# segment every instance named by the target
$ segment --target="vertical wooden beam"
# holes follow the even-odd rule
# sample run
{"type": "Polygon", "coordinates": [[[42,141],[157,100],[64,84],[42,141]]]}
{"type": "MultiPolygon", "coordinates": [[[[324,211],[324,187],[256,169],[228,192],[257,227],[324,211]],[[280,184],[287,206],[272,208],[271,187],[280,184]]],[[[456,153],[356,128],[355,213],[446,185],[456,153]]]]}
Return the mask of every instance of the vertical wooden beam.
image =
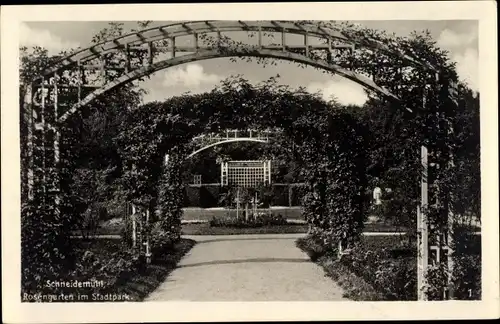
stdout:
{"type": "MultiPolygon", "coordinates": [[[[81,99],[81,87],[83,83],[82,69],[81,62],[79,59],[77,62],[77,83],[78,81],[77,88],[77,93],[78,103],[80,103],[81,99]]],[[[84,71],[83,72],[84,74],[84,71]]]]}
{"type": "Polygon", "coordinates": [[[263,161],[263,183],[265,184],[267,181],[267,165],[266,161],[263,161]]]}
{"type": "Polygon", "coordinates": [[[287,29],[283,28],[281,34],[282,38],[281,36],[282,47],[282,51],[286,51],[286,30],[287,29]]]}
{"type": "Polygon", "coordinates": [[[236,200],[237,203],[236,208],[237,208],[236,211],[236,218],[238,221],[239,217],[239,207],[240,203],[239,198],[239,187],[237,187],[236,200]]]}
{"type": "Polygon", "coordinates": [[[176,44],[175,37],[172,37],[171,40],[171,57],[174,58],[175,58],[176,54],[176,44]]]}
{"type": "MultiPolygon", "coordinates": [[[[452,277],[454,269],[454,261],[453,257],[454,251],[454,224],[453,201],[454,196],[453,192],[449,192],[447,197],[448,219],[448,226],[446,236],[447,254],[448,278],[448,298],[453,300],[454,296],[454,288],[452,282],[452,277]]],[[[454,160],[454,152],[450,149],[449,155],[448,168],[448,172],[453,172],[455,167],[454,160]]],[[[448,129],[447,134],[448,138],[453,137],[454,135],[454,130],[453,125],[451,120],[448,120],[448,129]]],[[[459,100],[460,96],[459,89],[457,86],[456,92],[457,100],[459,100]]],[[[459,102],[457,101],[456,103],[458,106],[459,102]]]]}
{"type": "Polygon", "coordinates": [[[130,72],[131,68],[130,55],[130,46],[128,42],[126,45],[125,43],[125,53],[126,57],[125,68],[125,73],[126,73],[130,72]]]}
{"type": "Polygon", "coordinates": [[[101,71],[102,81],[102,85],[103,87],[106,83],[106,59],[104,56],[101,58],[100,73],[101,71]]]}
{"type": "Polygon", "coordinates": [[[221,162],[221,186],[226,186],[228,183],[228,162],[221,162]]]}
{"type": "Polygon", "coordinates": [[[220,31],[217,31],[217,47],[219,50],[222,44],[222,36],[220,31]]]}
{"type": "MultiPolygon", "coordinates": [[[[151,263],[151,259],[150,242],[150,237],[149,233],[145,233],[147,234],[146,241],[146,254],[145,252],[146,259],[146,263],[149,264],[151,263]]],[[[149,227],[149,225],[150,211],[148,207],[146,210],[146,223],[148,227],[149,227]]]]}
{"type": "Polygon", "coordinates": [[[327,62],[330,63],[332,62],[332,41],[330,37],[328,37],[327,40],[328,49],[327,50],[327,62]]]}
{"type": "Polygon", "coordinates": [[[305,56],[308,57],[309,57],[309,41],[308,32],[306,32],[308,31],[304,32],[304,40],[305,52],[305,56]]]}
{"type": "Polygon", "coordinates": [[[257,192],[255,192],[254,195],[254,206],[253,217],[254,221],[256,219],[257,209],[258,205],[257,207],[257,192]]]}
{"type": "Polygon", "coordinates": [[[60,180],[59,176],[60,170],[60,141],[61,133],[57,122],[59,113],[58,108],[58,87],[59,77],[56,72],[54,75],[54,83],[53,87],[54,93],[54,130],[53,128],[54,136],[53,148],[54,150],[54,166],[55,170],[54,175],[55,179],[53,179],[54,181],[55,198],[54,203],[56,218],[59,218],[60,212],[61,193],[60,190],[60,180]]]}
{"type": "Polygon", "coordinates": [[[454,251],[453,247],[454,245],[454,216],[453,211],[449,205],[452,203],[452,196],[451,193],[448,202],[448,230],[446,234],[447,257],[448,275],[448,298],[453,300],[454,296],[454,287],[452,282],[452,278],[454,269],[454,261],[453,257],[454,251]]]}
{"type": "Polygon", "coordinates": [[[262,28],[260,25],[258,28],[258,45],[259,49],[262,49],[262,28]]]}
{"type": "MultiPolygon", "coordinates": [[[[42,201],[46,202],[46,183],[47,179],[46,176],[47,172],[46,165],[46,135],[47,127],[45,117],[46,117],[45,104],[46,93],[45,92],[45,79],[43,76],[41,79],[41,104],[40,102],[41,111],[40,116],[42,127],[41,133],[42,141],[42,173],[42,182],[41,184],[43,189],[42,192],[43,196],[42,201]]],[[[46,209],[46,206],[41,207],[46,209]]],[[[45,203],[42,204],[45,205],[45,203]]]]}
{"type": "Polygon", "coordinates": [[[221,162],[221,186],[224,186],[224,162],[221,162]]]}
{"type": "MultiPolygon", "coordinates": [[[[351,53],[350,53],[352,58],[354,56],[355,48],[356,50],[355,44],[351,44],[351,48],[350,49],[351,53]]],[[[354,71],[354,61],[351,57],[350,62],[350,64],[349,64],[352,71],[354,71]]]]}
{"type": "Polygon", "coordinates": [[[150,67],[153,63],[154,51],[153,42],[148,42],[147,55],[148,60],[148,64],[150,67]]]}
{"type": "Polygon", "coordinates": [[[131,217],[132,221],[132,247],[135,248],[136,246],[137,241],[137,237],[136,218],[136,208],[134,204],[132,204],[132,213],[131,217]]]}
{"type": "MultiPolygon", "coordinates": [[[[428,221],[426,212],[428,207],[428,151],[426,146],[422,145],[420,154],[421,164],[421,179],[420,183],[421,193],[421,201],[419,205],[417,205],[417,236],[418,240],[417,244],[417,300],[427,300],[427,297],[425,289],[426,283],[426,274],[428,267],[429,254],[428,241],[428,221]]],[[[424,85],[422,100],[422,107],[425,112],[427,102],[427,84],[424,85]]]]}
{"type": "Polygon", "coordinates": [[[194,41],[194,45],[196,52],[199,50],[199,42],[198,33],[194,33],[193,36],[194,41]]]}
{"type": "Polygon", "coordinates": [[[267,161],[268,165],[267,167],[268,175],[268,183],[271,184],[271,160],[269,160],[267,161]]]}
{"type": "Polygon", "coordinates": [[[421,164],[422,168],[421,181],[421,203],[417,207],[417,223],[418,243],[418,249],[417,284],[417,292],[418,300],[426,300],[427,298],[424,288],[426,284],[426,278],[425,278],[428,267],[428,255],[429,251],[428,242],[428,220],[426,211],[428,207],[428,151],[426,146],[421,146],[421,164]]]}

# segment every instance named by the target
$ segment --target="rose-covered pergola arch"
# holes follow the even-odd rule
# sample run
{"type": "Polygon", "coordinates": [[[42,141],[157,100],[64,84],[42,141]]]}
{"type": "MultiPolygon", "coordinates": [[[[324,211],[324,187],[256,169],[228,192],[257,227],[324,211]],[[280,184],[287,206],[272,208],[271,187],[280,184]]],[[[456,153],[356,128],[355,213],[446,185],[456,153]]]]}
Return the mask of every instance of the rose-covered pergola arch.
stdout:
{"type": "Polygon", "coordinates": [[[68,110],[56,118],[57,122],[62,122],[81,107],[89,103],[98,96],[120,85],[141,78],[163,69],[186,63],[214,58],[238,56],[249,56],[287,60],[308,65],[337,74],[383,96],[397,100],[397,96],[365,75],[353,71],[334,63],[331,57],[332,51],[345,51],[353,53],[358,48],[389,53],[408,63],[408,65],[421,68],[434,73],[435,69],[430,63],[416,59],[396,46],[390,46],[374,39],[352,35],[346,35],[338,29],[318,24],[280,21],[195,21],[162,26],[131,33],[84,49],[67,56],[42,72],[41,78],[36,81],[40,90],[49,78],[63,79],[76,88],[83,88],[87,87],[96,89],[73,105],[67,106],[68,110]],[[234,31],[257,32],[259,45],[250,45],[234,42],[220,33],[234,31]],[[85,84],[83,72],[87,70],[100,73],[102,78],[107,71],[119,72],[113,79],[99,85],[85,84]],[[264,32],[281,32],[281,45],[261,45],[264,32]],[[106,55],[114,53],[123,54],[122,64],[113,66],[106,63],[106,55]],[[286,35],[300,35],[304,37],[304,45],[287,45],[286,35]],[[192,35],[194,44],[190,46],[176,46],[175,38],[192,35]],[[145,61],[134,66],[131,56],[132,51],[143,51],[145,61]],[[325,45],[309,45],[308,40],[312,37],[324,40],[325,45]],[[323,51],[328,54],[323,61],[314,55],[313,51],[323,51]],[[171,58],[159,60],[158,53],[164,53],[168,50],[171,58]],[[62,76],[63,72],[72,72],[72,76],[62,76]],[[193,53],[191,54],[176,57],[177,53],[193,53]],[[207,44],[199,45],[201,37],[207,44]],[[217,32],[217,37],[205,36],[217,32]]]}
{"type": "MultiPolygon", "coordinates": [[[[351,68],[345,61],[367,52],[380,53],[404,62],[411,69],[420,71],[430,83],[437,84],[440,73],[431,63],[417,59],[417,55],[398,44],[370,37],[358,31],[317,22],[261,21],[191,21],[156,27],[128,34],[78,51],[63,58],[52,66],[48,67],[25,89],[24,110],[28,112],[28,151],[27,186],[23,183],[23,190],[27,191],[28,201],[41,201],[40,209],[52,211],[57,218],[60,203],[58,171],[61,166],[59,147],[62,128],[68,118],[98,97],[117,87],[145,77],[159,70],[191,62],[223,57],[247,57],[280,59],[314,67],[336,74],[355,82],[379,96],[395,102],[404,102],[405,98],[398,94],[399,84],[390,89],[376,81],[378,71],[368,71],[364,74],[358,72],[362,67],[351,68]],[[258,45],[236,42],[221,33],[236,31],[257,34],[258,45]],[[271,32],[281,34],[281,44],[266,45],[262,44],[263,34],[271,32]],[[192,36],[192,46],[176,46],[176,38],[192,36]],[[304,41],[302,45],[291,44],[287,39],[287,35],[301,35],[304,41]],[[311,38],[321,39],[324,44],[310,45],[311,38]],[[180,53],[190,53],[182,56],[176,56],[180,53]]],[[[422,272],[426,270],[428,248],[424,247],[420,264],[422,272]]],[[[427,185],[424,179],[422,185],[422,206],[427,204],[427,185]]],[[[426,227],[422,226],[422,244],[426,246],[426,227]]],[[[427,166],[427,153],[424,147],[422,153],[423,165],[427,166]]],[[[419,220],[424,222],[423,208],[419,213],[419,220]]],[[[410,113],[414,110],[402,104],[410,113]]],[[[424,98],[417,106],[425,105],[424,98]]]]}
{"type": "MultiPolygon", "coordinates": [[[[178,200],[181,186],[180,171],[193,153],[188,144],[202,134],[229,129],[244,129],[248,127],[257,132],[280,126],[279,135],[266,150],[265,155],[269,157],[276,153],[293,158],[306,170],[317,170],[304,173],[307,188],[322,195],[318,198],[326,207],[327,196],[323,189],[328,181],[340,181],[353,185],[338,193],[337,199],[330,195],[335,191],[329,191],[331,219],[353,218],[350,222],[335,221],[335,225],[340,225],[338,231],[346,232],[345,243],[355,243],[359,237],[362,226],[362,205],[359,200],[362,196],[364,159],[360,158],[365,150],[363,138],[364,129],[355,119],[337,105],[325,102],[318,97],[305,92],[296,92],[264,83],[255,87],[244,81],[236,81],[236,86],[243,84],[247,92],[225,87],[201,95],[176,97],[161,103],[149,103],[131,113],[118,140],[125,169],[133,172],[126,172],[124,179],[127,185],[133,189],[128,199],[138,205],[151,207],[150,202],[159,202],[154,209],[166,217],[160,217],[168,229],[180,225],[181,205],[169,203],[178,200]],[[137,163],[144,172],[134,172],[137,163]],[[216,107],[217,115],[212,114],[211,107],[216,107]],[[175,106],[177,113],[171,112],[175,106]],[[164,153],[168,157],[163,161],[164,153]]],[[[314,225],[328,228],[334,223],[324,222],[316,210],[306,208],[305,216],[314,225]]],[[[228,143],[224,141],[215,144],[228,143]]]]}

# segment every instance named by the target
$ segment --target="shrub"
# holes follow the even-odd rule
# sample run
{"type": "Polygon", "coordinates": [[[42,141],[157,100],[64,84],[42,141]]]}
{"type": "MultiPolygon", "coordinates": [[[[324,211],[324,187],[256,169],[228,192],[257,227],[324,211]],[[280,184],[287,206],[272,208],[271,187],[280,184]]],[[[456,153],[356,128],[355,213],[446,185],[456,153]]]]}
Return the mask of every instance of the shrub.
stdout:
{"type": "MultiPolygon", "coordinates": [[[[115,287],[121,284],[137,272],[141,273],[144,263],[142,257],[136,256],[134,252],[128,247],[121,244],[119,240],[109,240],[97,239],[95,240],[78,240],[75,244],[76,250],[73,266],[58,272],[56,276],[48,276],[43,278],[43,285],[39,285],[37,289],[33,289],[29,292],[33,294],[41,294],[47,298],[55,298],[62,293],[66,295],[85,295],[89,296],[94,293],[106,294],[115,292],[115,287]],[[99,281],[103,280],[104,286],[88,287],[58,287],[45,285],[46,280],[61,281],[65,281],[76,280],[82,282],[99,281]]],[[[49,301],[44,299],[40,301],[49,301]]],[[[59,301],[55,299],[52,301],[59,301]]]]}
{"type": "Polygon", "coordinates": [[[454,270],[452,276],[452,281],[454,292],[453,298],[461,300],[481,300],[481,259],[480,255],[462,255],[455,258],[454,270]]]}
{"type": "Polygon", "coordinates": [[[342,256],[341,261],[347,267],[354,273],[368,282],[381,294],[383,300],[416,300],[416,263],[414,258],[402,258],[396,259],[390,258],[390,250],[386,249],[378,250],[368,250],[360,245],[351,250],[349,254],[342,256]]]}
{"type": "Polygon", "coordinates": [[[132,239],[132,234],[133,230],[132,219],[130,215],[127,215],[124,220],[124,225],[122,229],[120,234],[122,239],[122,241],[126,246],[131,247],[132,245],[133,237],[132,239]]]}
{"type": "Polygon", "coordinates": [[[87,288],[86,293],[109,291],[111,292],[114,286],[121,283],[136,272],[141,271],[143,263],[142,257],[138,256],[130,249],[125,249],[113,252],[109,255],[100,254],[87,250],[76,264],[76,268],[71,274],[71,278],[80,278],[83,280],[90,278],[96,278],[96,280],[103,280],[105,284],[105,287],[87,288]]]}
{"type": "Polygon", "coordinates": [[[326,258],[319,260],[327,275],[337,282],[343,288],[344,292],[343,297],[357,301],[376,301],[382,299],[379,293],[368,283],[362,278],[355,275],[340,261],[326,258]]]}
{"type": "MultiPolygon", "coordinates": [[[[394,250],[405,250],[405,247],[399,247],[398,241],[393,237],[383,237],[386,239],[379,239],[365,238],[359,243],[352,247],[348,253],[343,255],[337,260],[337,248],[325,232],[315,229],[306,238],[298,240],[297,245],[302,249],[306,251],[313,261],[317,261],[321,258],[328,258],[332,262],[338,265],[333,268],[347,270],[363,280],[355,280],[349,279],[351,283],[358,282],[367,283],[372,286],[377,293],[379,300],[416,300],[416,261],[415,257],[402,256],[394,259],[394,250]]],[[[350,287],[351,290],[350,295],[361,295],[355,291],[360,287],[350,287]]],[[[368,297],[364,298],[358,297],[364,300],[372,300],[373,294],[368,297]]]]}
{"type": "Polygon", "coordinates": [[[220,185],[218,184],[206,184],[199,187],[200,204],[199,207],[206,208],[214,207],[218,205],[219,198],[220,192],[220,185]]]}
{"type": "Polygon", "coordinates": [[[426,274],[426,281],[427,281],[425,289],[426,289],[426,293],[428,300],[434,301],[435,300],[444,300],[444,291],[447,287],[447,272],[443,263],[437,263],[429,265],[428,270],[426,274]]]}
{"type": "Polygon", "coordinates": [[[173,245],[176,239],[176,235],[164,230],[160,222],[155,222],[152,226],[150,234],[150,241],[151,251],[154,259],[158,254],[162,253],[166,250],[172,248],[173,245]]]}
{"type": "Polygon", "coordinates": [[[315,235],[310,235],[305,238],[301,238],[297,240],[297,246],[301,249],[305,251],[311,259],[312,261],[316,261],[320,258],[324,256],[329,250],[325,247],[319,236],[315,235]]]}

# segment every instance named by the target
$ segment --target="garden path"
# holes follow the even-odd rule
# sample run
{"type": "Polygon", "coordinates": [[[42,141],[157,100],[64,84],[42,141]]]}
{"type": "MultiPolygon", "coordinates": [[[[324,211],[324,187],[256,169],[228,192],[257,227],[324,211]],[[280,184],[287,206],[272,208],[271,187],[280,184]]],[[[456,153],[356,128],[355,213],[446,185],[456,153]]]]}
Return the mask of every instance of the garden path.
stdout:
{"type": "Polygon", "coordinates": [[[260,234],[254,235],[185,236],[198,242],[180,262],[178,266],[156,290],[145,301],[321,301],[344,300],[341,288],[325,275],[322,269],[311,261],[307,255],[295,246],[295,240],[305,234],[260,234]]]}

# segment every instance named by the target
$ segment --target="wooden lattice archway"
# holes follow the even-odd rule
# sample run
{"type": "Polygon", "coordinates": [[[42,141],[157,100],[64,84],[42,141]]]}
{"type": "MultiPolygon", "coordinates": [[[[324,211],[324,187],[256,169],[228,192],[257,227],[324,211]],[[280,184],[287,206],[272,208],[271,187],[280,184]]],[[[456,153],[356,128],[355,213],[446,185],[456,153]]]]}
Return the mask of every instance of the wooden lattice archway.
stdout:
{"type": "MultiPolygon", "coordinates": [[[[28,183],[23,185],[29,201],[41,196],[41,209],[53,208],[55,214],[59,213],[59,186],[58,171],[61,166],[59,156],[60,126],[75,112],[99,96],[114,88],[141,78],[163,69],[190,62],[222,57],[251,57],[281,59],[311,66],[336,74],[362,85],[366,89],[391,100],[400,100],[395,93],[377,84],[375,76],[363,75],[336,61],[338,55],[354,55],[359,49],[387,52],[414,68],[418,68],[433,76],[439,72],[429,63],[420,61],[395,46],[361,36],[346,35],[339,29],[318,23],[303,23],[284,21],[192,21],[152,28],[132,33],[83,49],[61,59],[54,65],[46,68],[31,84],[26,85],[23,109],[27,116],[28,131],[27,146],[28,167],[26,167],[28,183]],[[233,41],[221,33],[233,31],[257,34],[257,46],[233,41]],[[282,42],[272,45],[263,45],[263,34],[268,32],[280,33],[282,42]],[[192,44],[188,46],[176,46],[176,38],[192,36],[192,44]],[[298,35],[303,37],[303,45],[294,45],[287,40],[288,35],[298,35]],[[108,62],[109,55],[116,55],[121,58],[119,65],[108,62]],[[311,38],[319,39],[321,44],[310,44],[311,38]],[[189,54],[179,56],[180,52],[189,54]]],[[[428,258],[424,254],[420,268],[425,270],[428,258]]],[[[426,200],[427,186],[423,182],[422,201],[426,200]]],[[[422,243],[426,244],[425,230],[422,243]]]]}

